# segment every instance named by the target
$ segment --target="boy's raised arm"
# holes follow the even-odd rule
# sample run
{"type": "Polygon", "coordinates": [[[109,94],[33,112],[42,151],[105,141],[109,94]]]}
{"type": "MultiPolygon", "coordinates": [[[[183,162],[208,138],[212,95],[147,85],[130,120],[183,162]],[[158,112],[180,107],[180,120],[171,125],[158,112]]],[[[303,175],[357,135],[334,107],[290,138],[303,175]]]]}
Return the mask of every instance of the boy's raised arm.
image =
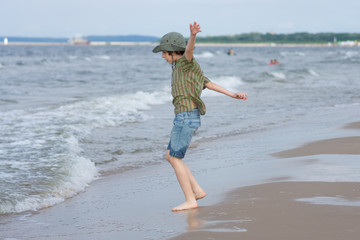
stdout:
{"type": "Polygon", "coordinates": [[[197,33],[201,32],[200,27],[201,26],[197,23],[195,22],[192,24],[190,24],[190,35],[185,51],[185,55],[186,59],[190,62],[192,60],[193,56],[194,46],[195,48],[196,37],[197,33]]]}

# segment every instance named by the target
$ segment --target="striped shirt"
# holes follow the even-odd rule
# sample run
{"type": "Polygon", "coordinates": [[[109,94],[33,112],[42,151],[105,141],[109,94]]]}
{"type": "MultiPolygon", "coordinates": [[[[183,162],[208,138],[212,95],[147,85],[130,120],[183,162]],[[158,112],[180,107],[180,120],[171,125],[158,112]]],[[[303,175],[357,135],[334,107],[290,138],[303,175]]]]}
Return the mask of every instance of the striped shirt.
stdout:
{"type": "Polygon", "coordinates": [[[185,54],[180,59],[175,62],[175,66],[173,70],[172,77],[172,82],[171,86],[172,88],[173,104],[175,107],[175,114],[183,112],[188,112],[192,111],[194,107],[192,103],[194,103],[199,110],[200,114],[203,115],[206,113],[206,108],[204,103],[200,98],[202,90],[205,88],[205,84],[211,81],[208,78],[204,76],[203,72],[200,67],[200,66],[194,58],[190,62],[185,58],[185,54]]]}

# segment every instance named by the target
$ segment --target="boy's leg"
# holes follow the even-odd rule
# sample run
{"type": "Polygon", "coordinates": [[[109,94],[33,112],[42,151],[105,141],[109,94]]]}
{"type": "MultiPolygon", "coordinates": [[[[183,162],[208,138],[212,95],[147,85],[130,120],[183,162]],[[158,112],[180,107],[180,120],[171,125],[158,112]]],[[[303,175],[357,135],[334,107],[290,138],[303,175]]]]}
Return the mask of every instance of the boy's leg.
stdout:
{"type": "Polygon", "coordinates": [[[185,202],[176,207],[171,210],[173,211],[179,211],[188,209],[197,208],[197,203],[192,187],[191,181],[188,172],[188,168],[181,159],[170,156],[168,150],[167,155],[167,159],[170,163],[174,169],[175,172],[179,183],[184,193],[185,197],[185,202]]]}
{"type": "Polygon", "coordinates": [[[206,195],[205,191],[202,189],[196,180],[188,166],[187,166],[184,161],[183,163],[189,177],[192,189],[193,192],[196,199],[196,200],[204,198],[206,195]]]}
{"type": "MultiPolygon", "coordinates": [[[[194,194],[196,200],[198,200],[203,198],[206,196],[206,192],[202,189],[193,175],[191,171],[188,166],[187,166],[185,162],[182,161],[182,162],[184,166],[190,181],[191,187],[194,194]]],[[[171,163],[169,159],[170,158],[169,151],[169,149],[166,154],[167,160],[171,163]]]]}
{"type": "Polygon", "coordinates": [[[186,151],[189,146],[191,139],[194,133],[200,126],[200,115],[197,109],[189,113],[189,112],[177,114],[173,122],[174,124],[171,134],[167,152],[166,154],[166,158],[170,163],[174,169],[178,180],[181,187],[184,193],[185,197],[185,202],[177,207],[172,210],[174,211],[178,211],[197,207],[196,199],[204,198],[206,194],[201,188],[195,179],[190,170],[187,166],[182,160],[185,155],[186,151]],[[170,152],[173,154],[170,157],[170,152]]]}

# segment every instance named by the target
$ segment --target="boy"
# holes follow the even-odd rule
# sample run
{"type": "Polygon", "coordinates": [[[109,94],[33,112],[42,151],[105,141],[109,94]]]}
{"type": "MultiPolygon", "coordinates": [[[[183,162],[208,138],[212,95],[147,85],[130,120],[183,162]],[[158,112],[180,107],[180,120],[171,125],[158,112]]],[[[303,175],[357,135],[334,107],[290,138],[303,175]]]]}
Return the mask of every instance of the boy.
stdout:
{"type": "Polygon", "coordinates": [[[201,32],[199,23],[194,22],[194,24],[190,24],[190,36],[187,45],[184,38],[180,33],[172,32],[165,35],[161,39],[160,44],[153,49],[154,53],[162,51],[162,57],[173,67],[172,78],[172,88],[173,104],[175,107],[175,115],[174,124],[166,154],[166,158],[174,169],[179,183],[185,195],[185,202],[172,209],[172,211],[179,211],[198,207],[197,200],[206,197],[205,191],[201,188],[188,167],[182,160],[190,143],[192,137],[194,133],[200,126],[200,115],[204,115],[206,111],[205,105],[200,98],[202,90],[206,88],[222,93],[236,99],[241,99],[246,100],[248,96],[246,93],[234,93],[212,82],[205,77],[199,65],[194,58],[193,54],[195,43],[197,33],[201,32]]]}

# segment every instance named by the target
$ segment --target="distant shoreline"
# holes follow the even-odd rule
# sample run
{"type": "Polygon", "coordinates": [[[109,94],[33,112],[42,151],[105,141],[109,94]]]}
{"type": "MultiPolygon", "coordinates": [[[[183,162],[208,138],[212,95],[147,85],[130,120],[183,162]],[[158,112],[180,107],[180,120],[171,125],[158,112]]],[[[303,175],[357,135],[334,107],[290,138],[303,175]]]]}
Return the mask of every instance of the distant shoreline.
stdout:
{"type": "MultiPolygon", "coordinates": [[[[10,42],[6,45],[1,42],[0,46],[153,46],[157,45],[159,43],[149,42],[91,42],[88,44],[80,44],[78,45],[65,42],[10,42]]],[[[196,43],[196,46],[204,46],[227,47],[337,47],[338,45],[329,44],[325,43],[303,43],[299,44],[289,43],[283,43],[279,44],[275,43],[196,43]]]]}
{"type": "Polygon", "coordinates": [[[288,43],[282,44],[284,43],[279,44],[273,43],[198,43],[195,45],[200,46],[215,46],[234,47],[331,47],[336,45],[323,44],[319,43],[300,44],[288,43]]]}
{"type": "Polygon", "coordinates": [[[112,46],[116,45],[131,46],[141,45],[150,46],[155,45],[158,43],[146,42],[91,42],[88,44],[73,44],[66,42],[10,42],[7,44],[0,43],[0,46],[112,46]]]}
{"type": "MultiPolygon", "coordinates": [[[[320,47],[330,46],[353,47],[360,46],[360,33],[345,33],[321,32],[317,33],[299,32],[285,34],[268,32],[268,33],[251,32],[232,35],[216,36],[201,36],[197,37],[197,46],[252,47],[320,47]]],[[[104,46],[109,45],[132,46],[140,45],[141,46],[152,46],[159,43],[160,37],[141,35],[95,35],[83,36],[80,34],[76,34],[72,37],[36,37],[0,36],[0,45],[30,45],[43,46],[87,45],[104,46]]]]}

